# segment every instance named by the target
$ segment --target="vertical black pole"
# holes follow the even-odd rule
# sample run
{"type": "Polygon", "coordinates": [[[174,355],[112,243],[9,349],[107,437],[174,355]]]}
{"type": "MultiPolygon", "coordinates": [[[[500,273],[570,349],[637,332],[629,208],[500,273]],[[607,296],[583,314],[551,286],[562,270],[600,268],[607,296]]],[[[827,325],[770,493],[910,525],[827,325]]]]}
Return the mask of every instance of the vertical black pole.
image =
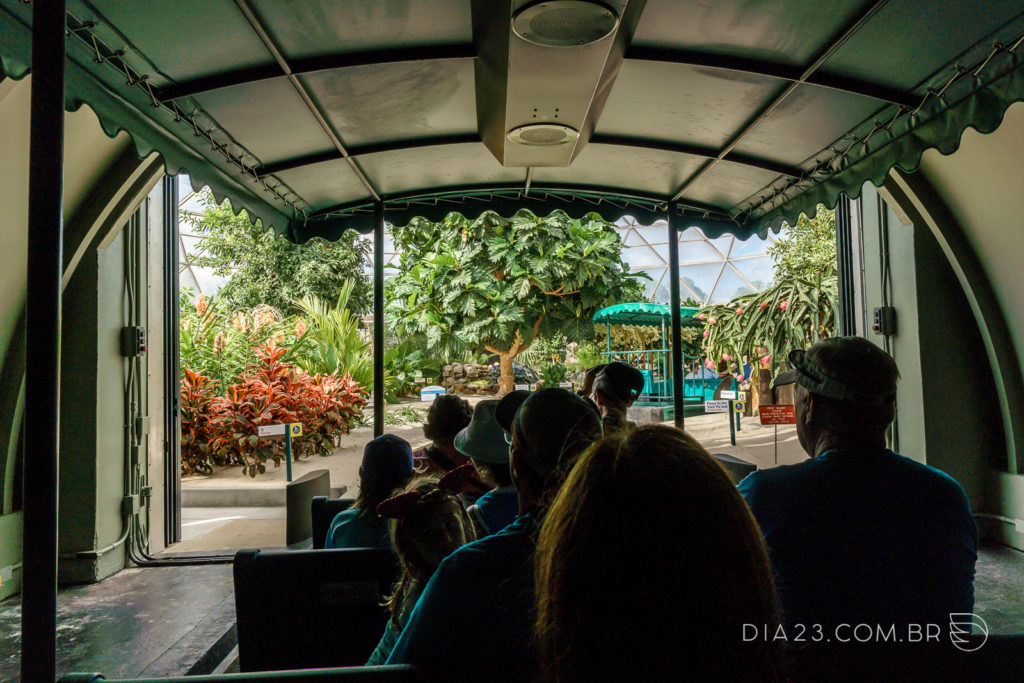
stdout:
{"type": "Polygon", "coordinates": [[[63,0],[33,3],[28,227],[27,336],[25,433],[32,436],[25,440],[21,679],[25,681],[53,681],[56,677],[56,611],[58,504],[58,444],[62,253],[62,207],[65,28],[65,4],[63,0]]]}
{"type": "Polygon", "coordinates": [[[850,199],[843,193],[838,200],[836,208],[836,234],[839,306],[840,311],[839,328],[839,335],[856,335],[855,286],[855,276],[853,270],[852,212],[850,199]]]}
{"type": "Polygon", "coordinates": [[[373,351],[374,397],[373,413],[374,417],[374,437],[384,434],[384,410],[385,402],[383,358],[384,354],[384,303],[383,280],[383,251],[384,209],[382,201],[374,204],[374,251],[373,274],[373,351]]]}
{"type": "Polygon", "coordinates": [[[165,176],[163,180],[164,266],[164,349],[165,397],[164,472],[165,546],[181,541],[180,415],[180,394],[179,279],[178,177],[165,176]]]}
{"type": "Polygon", "coordinates": [[[679,275],[679,250],[677,205],[671,201],[668,205],[668,225],[671,329],[672,387],[676,428],[684,429],[683,356],[681,333],[681,301],[679,275]]]}

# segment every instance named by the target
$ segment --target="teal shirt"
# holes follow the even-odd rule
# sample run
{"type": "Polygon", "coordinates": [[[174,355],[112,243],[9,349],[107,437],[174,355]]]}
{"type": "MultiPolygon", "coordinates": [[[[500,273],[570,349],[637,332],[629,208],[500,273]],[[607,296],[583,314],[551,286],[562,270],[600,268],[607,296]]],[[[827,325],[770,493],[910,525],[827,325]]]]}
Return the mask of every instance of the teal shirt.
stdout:
{"type": "Polygon", "coordinates": [[[325,541],[325,549],[338,548],[375,548],[390,549],[390,540],[388,526],[384,520],[378,520],[377,525],[371,525],[365,517],[360,515],[360,509],[351,508],[341,512],[335,517],[330,526],[325,541]]]}
{"type": "Polygon", "coordinates": [[[518,492],[514,485],[500,487],[487,492],[477,500],[475,504],[486,527],[485,532],[489,534],[497,533],[513,522],[518,515],[519,507],[518,492]]]}
{"type": "Polygon", "coordinates": [[[425,587],[387,662],[391,664],[410,663],[427,669],[466,672],[474,669],[487,670],[499,667],[511,677],[530,674],[539,668],[533,642],[535,612],[534,603],[533,560],[537,529],[530,514],[519,517],[502,531],[461,547],[444,560],[425,587]]]}
{"type": "Polygon", "coordinates": [[[949,475],[886,449],[870,450],[831,450],[803,463],[753,472],[740,482],[739,489],[756,518],[769,548],[785,626],[822,624],[827,630],[837,624],[949,624],[950,613],[971,613],[973,606],[973,581],[977,551],[977,535],[969,503],[962,487],[949,475]]]}

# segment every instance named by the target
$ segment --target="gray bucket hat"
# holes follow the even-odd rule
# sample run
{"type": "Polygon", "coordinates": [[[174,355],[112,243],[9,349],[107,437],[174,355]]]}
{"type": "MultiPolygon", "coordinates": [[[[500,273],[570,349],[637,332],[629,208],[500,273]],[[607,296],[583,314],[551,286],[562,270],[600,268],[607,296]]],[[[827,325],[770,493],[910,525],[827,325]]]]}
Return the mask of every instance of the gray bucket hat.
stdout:
{"type": "Polygon", "coordinates": [[[509,447],[504,435],[504,431],[494,416],[499,401],[495,399],[488,399],[480,402],[475,406],[470,424],[455,436],[454,445],[457,451],[470,458],[484,463],[505,464],[509,463],[509,447]]]}

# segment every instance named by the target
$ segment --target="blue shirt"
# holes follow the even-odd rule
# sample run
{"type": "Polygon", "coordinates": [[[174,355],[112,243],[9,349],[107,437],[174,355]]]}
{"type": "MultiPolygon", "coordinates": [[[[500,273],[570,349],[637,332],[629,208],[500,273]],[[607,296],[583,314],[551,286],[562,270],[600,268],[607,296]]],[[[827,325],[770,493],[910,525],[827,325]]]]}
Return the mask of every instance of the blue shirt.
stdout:
{"type": "Polygon", "coordinates": [[[537,528],[528,513],[519,517],[503,530],[460,548],[443,560],[417,602],[387,664],[409,663],[432,669],[471,671],[474,666],[484,669],[503,667],[510,675],[537,670],[537,659],[533,644],[534,620],[534,589],[532,561],[535,548],[537,528]]]}
{"type": "Polygon", "coordinates": [[[360,515],[360,510],[356,508],[351,508],[337,514],[329,527],[325,541],[325,548],[366,548],[364,547],[391,549],[388,526],[384,520],[378,520],[376,525],[371,525],[365,516],[360,515]]]}
{"type": "Polygon", "coordinates": [[[514,484],[490,490],[478,499],[475,504],[479,510],[480,515],[487,528],[485,532],[492,534],[502,530],[516,519],[519,508],[518,493],[514,484]]]}
{"type": "Polygon", "coordinates": [[[826,629],[839,624],[937,624],[947,629],[951,612],[971,612],[973,605],[973,579],[977,554],[977,535],[969,503],[961,486],[947,474],[887,450],[833,450],[799,464],[752,472],[738,486],[762,529],[775,573],[784,626],[821,624],[826,629]]]}

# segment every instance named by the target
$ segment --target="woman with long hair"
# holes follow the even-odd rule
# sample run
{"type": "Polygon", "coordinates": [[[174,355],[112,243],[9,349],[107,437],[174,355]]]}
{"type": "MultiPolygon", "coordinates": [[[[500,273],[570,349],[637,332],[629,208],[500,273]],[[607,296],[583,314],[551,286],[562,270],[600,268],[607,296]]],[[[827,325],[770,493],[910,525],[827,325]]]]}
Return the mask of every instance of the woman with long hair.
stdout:
{"type": "Polygon", "coordinates": [[[538,644],[546,679],[559,682],[602,680],[720,680],[775,681],[784,679],[781,648],[769,638],[748,638],[751,632],[774,634],[780,620],[765,546],[755,520],[725,472],[692,437],[671,427],[644,426],[602,439],[581,455],[550,507],[541,530],[535,560],[538,644]]]}

